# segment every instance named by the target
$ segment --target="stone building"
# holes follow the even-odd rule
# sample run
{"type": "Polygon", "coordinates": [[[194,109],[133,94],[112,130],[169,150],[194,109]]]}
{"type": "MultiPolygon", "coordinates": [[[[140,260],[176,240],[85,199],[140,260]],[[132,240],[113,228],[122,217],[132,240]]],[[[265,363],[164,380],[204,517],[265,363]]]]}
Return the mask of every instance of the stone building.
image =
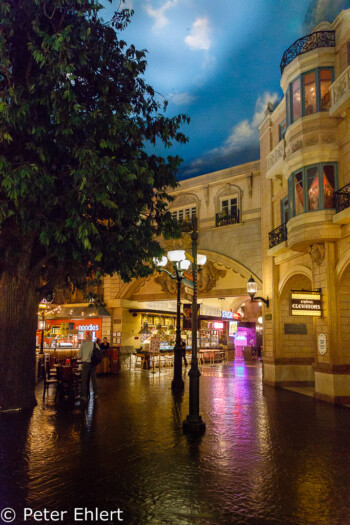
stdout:
{"type": "MultiPolygon", "coordinates": [[[[253,275],[261,291],[262,285],[260,210],[260,170],[259,161],[253,162],[182,181],[177,189],[172,193],[174,198],[170,210],[180,221],[197,217],[199,233],[199,252],[207,256],[207,262],[199,276],[198,287],[198,297],[202,313],[206,313],[209,317],[221,319],[221,311],[237,310],[247,297],[246,287],[248,278],[253,275]]],[[[164,275],[156,273],[146,279],[135,279],[129,283],[124,283],[116,276],[104,278],[104,300],[112,317],[112,333],[113,341],[122,345],[138,347],[140,343],[138,335],[146,315],[151,313],[174,315],[176,308],[176,284],[164,275]]],[[[188,235],[184,234],[182,239],[163,242],[165,250],[176,249],[184,249],[191,250],[191,241],[188,235]]],[[[259,308],[251,308],[247,303],[246,310],[246,318],[255,321],[259,314],[259,308]]],[[[188,296],[187,303],[192,299],[188,296]]]]}
{"type": "Polygon", "coordinates": [[[263,293],[271,299],[269,309],[264,310],[264,382],[276,386],[308,387],[317,399],[338,403],[350,403],[350,139],[350,9],[341,12],[332,24],[327,22],[318,25],[311,34],[299,39],[284,53],[281,64],[281,85],[284,97],[272,112],[269,108],[260,127],[261,154],[262,240],[263,293]],[[315,314],[317,295],[300,293],[296,302],[292,300],[292,290],[320,293],[322,309],[315,314]],[[295,315],[295,306],[303,296],[306,310],[302,315],[295,315]]]}

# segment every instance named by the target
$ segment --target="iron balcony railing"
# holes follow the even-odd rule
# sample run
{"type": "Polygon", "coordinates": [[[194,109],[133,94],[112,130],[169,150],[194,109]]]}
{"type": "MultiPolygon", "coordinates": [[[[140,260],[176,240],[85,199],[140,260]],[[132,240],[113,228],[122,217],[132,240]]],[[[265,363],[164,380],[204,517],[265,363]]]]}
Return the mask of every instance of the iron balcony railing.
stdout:
{"type": "Polygon", "coordinates": [[[336,212],[338,213],[347,208],[350,207],[350,183],[347,185],[335,192],[336,208],[336,212]]]}
{"type": "Polygon", "coordinates": [[[284,241],[287,241],[287,228],[286,224],[281,225],[270,232],[269,233],[269,247],[270,249],[276,246],[284,241]]]}
{"type": "Polygon", "coordinates": [[[188,218],[177,221],[179,222],[181,232],[191,232],[196,229],[197,229],[198,226],[197,217],[191,217],[193,218],[188,218]]]}
{"type": "Polygon", "coordinates": [[[327,47],[335,47],[335,31],[317,31],[301,38],[297,40],[287,49],[283,55],[280,66],[282,75],[286,66],[298,56],[318,48],[327,47]]]}
{"type": "Polygon", "coordinates": [[[216,227],[233,224],[235,224],[239,223],[239,213],[233,215],[222,213],[217,213],[216,216],[216,227]]]}

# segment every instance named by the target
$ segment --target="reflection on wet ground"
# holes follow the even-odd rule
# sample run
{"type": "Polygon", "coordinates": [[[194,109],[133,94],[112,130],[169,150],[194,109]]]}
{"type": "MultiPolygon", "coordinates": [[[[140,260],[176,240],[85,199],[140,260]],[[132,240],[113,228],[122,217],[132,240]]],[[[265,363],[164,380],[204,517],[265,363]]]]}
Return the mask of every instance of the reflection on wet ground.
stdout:
{"type": "MultiPolygon", "coordinates": [[[[56,408],[53,395],[43,404],[38,390],[39,405],[28,418],[22,414],[3,415],[0,419],[0,508],[13,507],[19,516],[14,523],[22,523],[23,508],[68,510],[62,523],[73,525],[73,507],[85,507],[112,510],[120,508],[126,524],[257,524],[344,525],[350,523],[350,454],[350,409],[324,404],[292,392],[262,386],[260,365],[232,364],[203,368],[201,380],[201,413],[207,424],[206,434],[200,439],[185,437],[180,426],[188,411],[188,382],[183,398],[174,401],[170,391],[171,371],[153,375],[145,371],[123,371],[117,376],[99,378],[99,399],[91,401],[85,410],[69,402],[61,402],[56,408]]],[[[103,523],[118,523],[116,519],[103,523]]]]}

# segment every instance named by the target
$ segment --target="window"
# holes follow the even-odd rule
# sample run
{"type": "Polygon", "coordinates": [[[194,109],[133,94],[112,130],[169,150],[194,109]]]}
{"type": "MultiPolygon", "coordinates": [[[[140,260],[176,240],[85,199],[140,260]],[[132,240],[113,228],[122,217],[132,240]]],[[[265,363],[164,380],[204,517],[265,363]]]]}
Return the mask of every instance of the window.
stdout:
{"type": "Polygon", "coordinates": [[[286,131],[287,127],[287,123],[285,118],[279,125],[279,139],[280,141],[284,138],[286,131]]]}
{"type": "Polygon", "coordinates": [[[319,68],[314,70],[304,73],[290,84],[286,94],[287,114],[288,123],[294,122],[303,116],[310,115],[317,112],[329,110],[330,104],[330,86],[334,80],[334,68],[319,68]]]}
{"type": "Polygon", "coordinates": [[[316,76],[315,71],[304,75],[304,101],[305,115],[312,114],[316,112],[316,76]]]}
{"type": "Polygon", "coordinates": [[[286,224],[288,222],[289,218],[289,199],[287,195],[286,197],[281,200],[281,222],[282,224],[286,224]]]}
{"type": "Polygon", "coordinates": [[[240,219],[239,214],[239,194],[234,194],[236,195],[227,196],[220,198],[220,212],[216,214],[216,226],[222,226],[239,223],[240,219]]]}
{"type": "Polygon", "coordinates": [[[292,108],[292,120],[293,122],[301,117],[302,112],[301,103],[301,81],[300,77],[294,81],[291,85],[292,108]]]}
{"type": "Polygon", "coordinates": [[[238,215],[238,198],[236,197],[231,197],[229,198],[225,198],[221,200],[221,211],[224,216],[229,216],[233,218],[237,219],[238,215]]]}
{"type": "Polygon", "coordinates": [[[283,203],[285,199],[281,201],[282,220],[283,222],[283,210],[288,210],[288,216],[295,216],[305,212],[309,212],[324,209],[331,209],[335,207],[334,194],[337,188],[337,163],[322,163],[305,167],[292,174],[289,178],[288,183],[288,205],[283,203]]]}
{"type": "Polygon", "coordinates": [[[170,212],[172,213],[172,217],[180,222],[189,221],[196,217],[196,207],[188,207],[186,208],[170,212]]]}

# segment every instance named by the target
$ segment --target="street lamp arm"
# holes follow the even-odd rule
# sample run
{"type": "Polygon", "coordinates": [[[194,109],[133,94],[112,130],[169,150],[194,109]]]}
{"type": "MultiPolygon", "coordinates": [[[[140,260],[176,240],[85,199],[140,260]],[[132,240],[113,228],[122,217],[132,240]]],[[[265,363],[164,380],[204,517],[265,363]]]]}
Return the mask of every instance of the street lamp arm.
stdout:
{"type": "Polygon", "coordinates": [[[161,268],[157,268],[157,270],[159,273],[163,272],[167,274],[168,276],[169,274],[169,277],[173,279],[177,279],[177,276],[176,275],[172,275],[168,270],[161,268]]]}
{"type": "Polygon", "coordinates": [[[269,305],[269,298],[265,299],[261,297],[251,297],[251,301],[253,302],[254,301],[261,301],[265,303],[268,309],[269,305]]]}

